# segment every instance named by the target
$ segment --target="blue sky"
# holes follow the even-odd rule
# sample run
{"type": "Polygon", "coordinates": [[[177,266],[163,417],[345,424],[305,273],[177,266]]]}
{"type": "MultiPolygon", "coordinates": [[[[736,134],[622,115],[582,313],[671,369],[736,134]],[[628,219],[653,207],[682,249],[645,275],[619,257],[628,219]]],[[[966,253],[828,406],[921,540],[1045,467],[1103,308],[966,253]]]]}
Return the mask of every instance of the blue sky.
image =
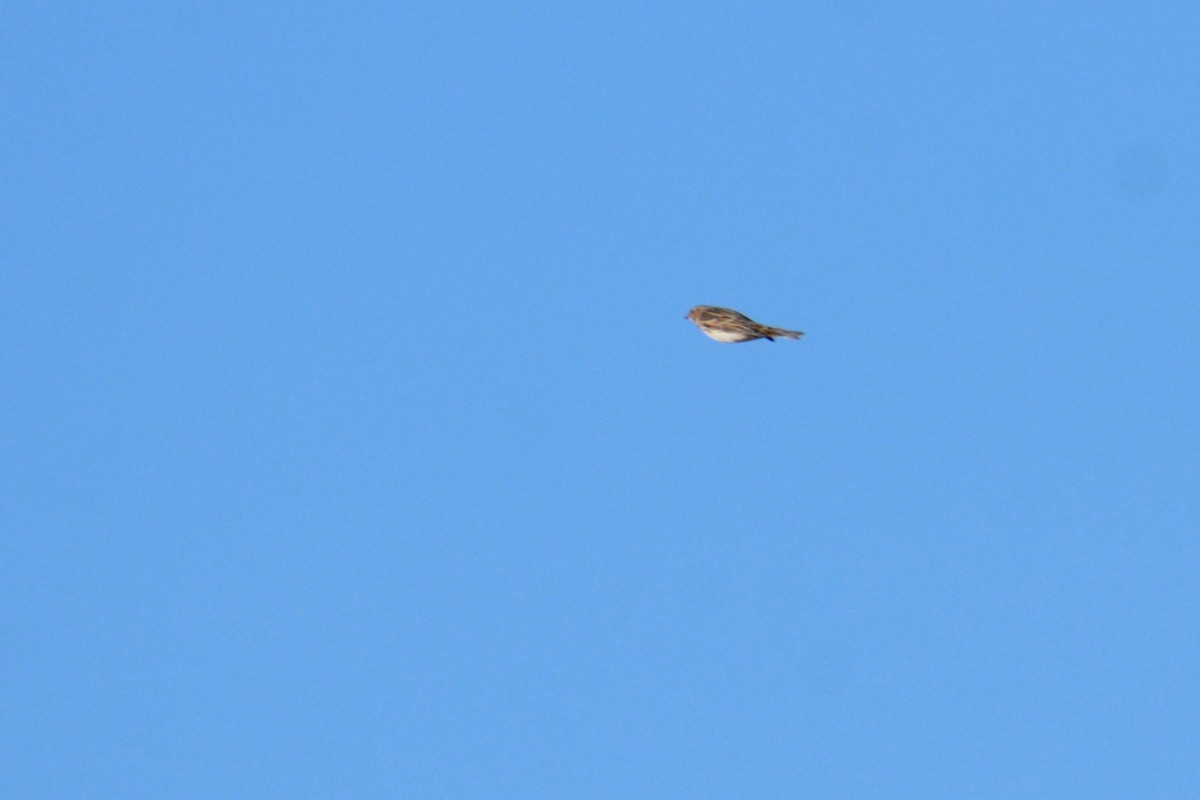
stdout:
{"type": "Polygon", "coordinates": [[[10,4],[0,26],[0,265],[0,478],[1,793],[9,797],[849,798],[1186,797],[1200,792],[1197,494],[1200,201],[1200,11],[1189,4],[823,3],[397,4],[10,4]],[[719,304],[808,334],[802,342],[715,344],[682,318],[692,304],[719,304]]]}

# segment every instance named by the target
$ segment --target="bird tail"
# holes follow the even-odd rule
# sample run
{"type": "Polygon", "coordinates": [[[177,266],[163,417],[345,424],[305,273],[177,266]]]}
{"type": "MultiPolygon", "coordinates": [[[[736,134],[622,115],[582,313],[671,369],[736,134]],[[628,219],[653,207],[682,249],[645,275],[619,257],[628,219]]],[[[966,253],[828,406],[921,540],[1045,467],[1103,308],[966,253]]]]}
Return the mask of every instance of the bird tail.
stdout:
{"type": "Polygon", "coordinates": [[[776,337],[792,339],[799,339],[804,336],[803,332],[771,327],[765,327],[764,331],[770,339],[776,337]]]}

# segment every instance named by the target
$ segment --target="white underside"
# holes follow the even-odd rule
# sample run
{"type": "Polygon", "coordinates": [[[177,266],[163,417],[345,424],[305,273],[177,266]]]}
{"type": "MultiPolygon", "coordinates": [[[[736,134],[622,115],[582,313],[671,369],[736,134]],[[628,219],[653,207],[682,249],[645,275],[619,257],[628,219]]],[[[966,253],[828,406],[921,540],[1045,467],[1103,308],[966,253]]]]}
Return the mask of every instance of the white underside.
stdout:
{"type": "Polygon", "coordinates": [[[716,341],[726,343],[734,343],[741,342],[754,337],[742,332],[731,331],[712,329],[701,329],[705,334],[716,341]]]}

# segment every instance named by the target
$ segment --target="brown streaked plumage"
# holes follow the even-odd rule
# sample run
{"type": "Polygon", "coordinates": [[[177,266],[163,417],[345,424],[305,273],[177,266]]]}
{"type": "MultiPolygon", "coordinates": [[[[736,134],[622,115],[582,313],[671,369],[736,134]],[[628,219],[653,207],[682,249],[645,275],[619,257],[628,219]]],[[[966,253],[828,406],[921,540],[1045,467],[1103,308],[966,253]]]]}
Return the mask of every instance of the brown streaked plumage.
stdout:
{"type": "Polygon", "coordinates": [[[803,336],[803,332],[767,326],[756,322],[736,311],[727,308],[708,306],[696,306],[689,311],[685,318],[691,320],[701,331],[714,340],[725,343],[735,343],[764,338],[773,342],[776,337],[782,338],[799,339],[803,336]]]}

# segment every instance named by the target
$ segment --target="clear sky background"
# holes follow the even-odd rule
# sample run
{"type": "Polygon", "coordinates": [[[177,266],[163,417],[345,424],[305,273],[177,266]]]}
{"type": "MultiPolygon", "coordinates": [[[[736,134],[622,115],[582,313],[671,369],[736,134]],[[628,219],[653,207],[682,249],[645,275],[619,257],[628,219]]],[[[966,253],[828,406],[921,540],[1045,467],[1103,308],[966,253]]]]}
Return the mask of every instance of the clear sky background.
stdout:
{"type": "Polygon", "coordinates": [[[11,3],[0,14],[0,646],[0,794],[6,797],[305,798],[1066,798],[1193,797],[1200,793],[1200,457],[1200,144],[1200,11],[1194,3],[821,3],[211,3],[187,10],[165,4],[11,3]],[[682,318],[692,304],[719,304],[809,334],[800,342],[716,344],[682,318]]]}

